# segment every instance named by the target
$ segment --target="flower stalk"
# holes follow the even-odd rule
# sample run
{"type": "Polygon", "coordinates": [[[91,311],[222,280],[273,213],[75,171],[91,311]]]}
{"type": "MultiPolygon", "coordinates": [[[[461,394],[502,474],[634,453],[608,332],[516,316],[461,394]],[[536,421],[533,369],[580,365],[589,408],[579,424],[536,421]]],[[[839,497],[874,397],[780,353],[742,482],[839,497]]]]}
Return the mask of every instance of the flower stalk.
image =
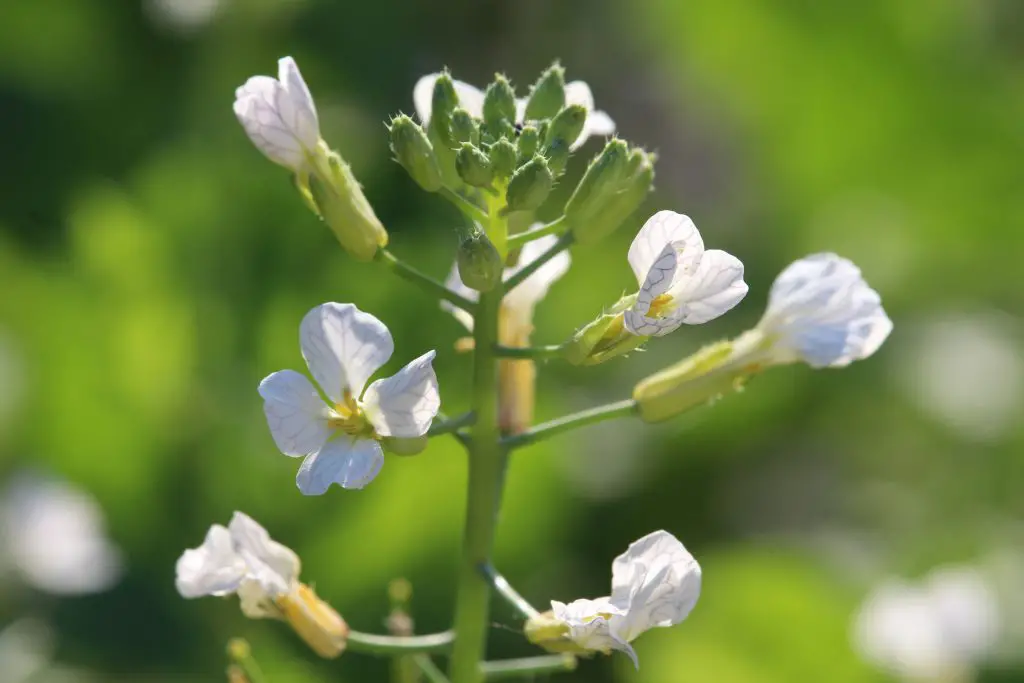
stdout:
{"type": "Polygon", "coordinates": [[[578,664],[576,657],[570,654],[562,654],[560,655],[550,655],[486,662],[481,665],[482,678],[486,681],[492,681],[528,678],[538,674],[562,672],[567,672],[575,670],[578,664]]]}
{"type": "Polygon", "coordinates": [[[631,398],[616,402],[577,412],[536,426],[520,434],[513,435],[503,438],[500,444],[507,449],[517,449],[574,429],[587,425],[611,419],[637,415],[637,402],[631,398]]]}

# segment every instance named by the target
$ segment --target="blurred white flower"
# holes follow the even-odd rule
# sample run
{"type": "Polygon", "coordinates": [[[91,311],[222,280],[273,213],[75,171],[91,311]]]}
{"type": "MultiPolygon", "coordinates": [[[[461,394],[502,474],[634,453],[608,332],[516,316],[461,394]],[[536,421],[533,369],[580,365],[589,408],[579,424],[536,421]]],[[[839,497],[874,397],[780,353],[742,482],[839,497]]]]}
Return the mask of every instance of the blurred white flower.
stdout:
{"type": "Polygon", "coordinates": [[[805,257],[788,266],[776,279],[771,289],[767,309],[757,328],[770,345],[770,362],[779,364],[802,361],[815,368],[842,367],[872,355],[886,339],[892,329],[892,323],[882,307],[879,295],[867,285],[857,267],[850,261],[829,252],[805,257]]]}
{"type": "Polygon", "coordinates": [[[951,680],[973,669],[990,654],[997,641],[999,629],[999,606],[993,591],[983,576],[973,568],[946,568],[933,571],[919,583],[890,579],[878,586],[868,597],[855,618],[853,637],[862,656],[876,665],[908,681],[936,681],[951,680]]]}
{"type": "MultiPolygon", "coordinates": [[[[570,147],[575,150],[584,144],[591,136],[610,135],[615,132],[616,127],[614,122],[607,113],[596,109],[592,91],[584,81],[573,81],[565,84],[565,105],[579,104],[587,110],[587,117],[582,132],[570,147]]],[[[414,106],[420,121],[425,124],[429,122],[432,110],[432,98],[435,82],[441,74],[433,73],[421,77],[414,86],[413,95],[414,106]]],[[[473,117],[481,119],[483,115],[484,92],[472,85],[452,79],[459,102],[459,106],[467,111],[473,117]]],[[[525,123],[525,112],[528,98],[517,98],[516,104],[517,116],[517,123],[525,123]]]]}
{"type": "Polygon", "coordinates": [[[670,211],[660,211],[652,216],[639,231],[629,249],[628,260],[641,288],[633,305],[624,315],[624,325],[630,333],[640,336],[661,336],[671,332],[683,324],[702,324],[720,316],[738,304],[749,290],[743,279],[744,265],[735,257],[721,250],[705,250],[699,231],[689,217],[670,211]]]}
{"type": "Polygon", "coordinates": [[[316,154],[320,136],[316,106],[295,62],[290,56],[279,59],[278,79],[267,76],[254,76],[236,90],[233,110],[254,145],[271,160],[296,172],[300,171],[308,165],[308,159],[316,154]]]}
{"type": "Polygon", "coordinates": [[[107,538],[102,510],[97,502],[86,492],[61,481],[46,479],[30,474],[19,474],[11,479],[0,501],[0,544],[9,560],[25,582],[40,590],[57,595],[77,595],[101,592],[113,586],[122,575],[121,551],[107,538]]]}
{"type": "Polygon", "coordinates": [[[583,649],[608,653],[612,649],[624,651],[639,669],[637,656],[630,643],[642,633],[654,627],[668,627],[682,622],[696,605],[701,590],[701,571],[697,562],[679,541],[667,531],[656,531],[631,544],[627,550],[613,561],[612,595],[593,600],[581,599],[568,604],[552,601],[553,617],[568,626],[568,637],[583,649]]]}
{"type": "MultiPolygon", "coordinates": [[[[571,263],[569,252],[564,250],[544,264],[506,295],[500,306],[498,342],[507,347],[528,347],[533,329],[533,315],[536,304],[545,297],[550,287],[568,271],[571,263]]],[[[506,434],[520,433],[533,422],[535,367],[532,361],[503,359],[499,365],[499,425],[506,434]]],[[[557,243],[558,237],[551,235],[529,242],[523,246],[516,266],[504,269],[503,276],[506,280],[537,259],[557,243]]],[[[448,288],[473,301],[478,300],[478,292],[465,285],[459,275],[457,265],[453,265],[451,272],[446,282],[448,288]]],[[[472,333],[473,327],[473,316],[443,300],[441,307],[450,313],[472,333]]],[[[530,230],[540,226],[536,223],[530,230]]]]}
{"type": "Polygon", "coordinates": [[[187,35],[208,25],[214,17],[221,5],[221,0],[144,0],[144,8],[154,23],[187,35]]]}
{"type": "Polygon", "coordinates": [[[324,494],[333,482],[350,489],[362,488],[378,474],[385,458],[379,440],[383,437],[413,438],[425,435],[440,406],[439,390],[432,364],[435,352],[431,350],[408,364],[392,377],[375,381],[363,392],[368,378],[389,360],[395,348],[389,330],[380,320],[350,304],[331,303],[318,306],[307,314],[300,324],[300,346],[310,372],[331,403],[327,405],[311,382],[303,374],[290,370],[275,372],[264,379],[259,386],[270,431],[279,449],[287,456],[304,458],[296,479],[299,490],[306,495],[324,494]]]}

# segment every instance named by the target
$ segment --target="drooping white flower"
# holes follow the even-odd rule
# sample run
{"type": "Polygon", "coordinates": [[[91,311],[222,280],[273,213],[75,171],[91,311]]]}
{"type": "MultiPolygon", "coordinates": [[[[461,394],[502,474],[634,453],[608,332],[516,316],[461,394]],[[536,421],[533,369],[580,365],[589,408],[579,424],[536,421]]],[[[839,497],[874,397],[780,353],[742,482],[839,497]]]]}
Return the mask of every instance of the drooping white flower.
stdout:
{"type": "Polygon", "coordinates": [[[315,154],[320,138],[318,116],[315,104],[296,63],[290,56],[279,59],[278,79],[267,76],[254,76],[236,90],[233,110],[254,145],[271,160],[294,171],[298,171],[307,165],[307,159],[315,154]]]}
{"type": "Polygon", "coordinates": [[[735,257],[721,250],[705,250],[701,236],[693,222],[686,216],[668,210],[655,213],[642,227],[630,246],[628,259],[640,287],[635,303],[625,312],[623,321],[627,331],[640,336],[660,336],[670,333],[683,324],[701,324],[720,316],[735,306],[746,295],[748,288],[743,279],[744,265],[735,257]]]}
{"type": "Polygon", "coordinates": [[[122,553],[107,536],[102,510],[96,500],[86,492],[61,481],[46,479],[30,474],[18,474],[12,479],[0,501],[0,556],[0,566],[7,559],[27,583],[40,590],[57,595],[79,595],[100,592],[109,589],[122,576],[122,553]]]}
{"type": "Polygon", "coordinates": [[[305,316],[300,326],[300,345],[309,370],[329,401],[327,405],[311,382],[303,375],[290,369],[273,373],[262,381],[259,388],[271,433],[279,449],[287,456],[305,458],[297,474],[297,486],[306,495],[322,495],[333,482],[345,488],[362,488],[378,474],[384,459],[379,439],[383,437],[411,438],[425,435],[440,406],[439,390],[432,366],[435,351],[426,352],[389,378],[377,380],[364,390],[369,377],[388,361],[395,347],[389,331],[381,321],[351,304],[331,303],[317,306],[305,316]]]}
{"type": "Polygon", "coordinates": [[[893,325],[882,306],[880,296],[864,280],[859,269],[850,261],[830,253],[820,253],[803,258],[788,266],[776,279],[771,289],[767,309],[757,328],[771,343],[772,363],[788,363],[802,361],[815,368],[842,367],[872,355],[888,337],[893,325]]]}
{"type": "Polygon", "coordinates": [[[631,544],[627,551],[614,560],[612,568],[612,591],[610,596],[593,600],[581,599],[568,604],[552,601],[553,617],[568,626],[568,637],[577,645],[586,650],[608,652],[613,649],[622,651],[629,655],[635,666],[639,667],[637,656],[630,643],[642,633],[654,627],[668,627],[682,622],[696,605],[701,590],[701,570],[696,560],[673,535],[665,531],[656,531],[631,544]]]}
{"type": "Polygon", "coordinates": [[[934,571],[920,582],[891,579],[878,586],[868,597],[855,618],[853,634],[855,644],[864,657],[876,665],[908,681],[937,681],[954,680],[976,667],[993,649],[998,639],[999,623],[999,604],[992,588],[979,572],[971,568],[946,568],[934,571]]]}
{"type": "MultiPolygon", "coordinates": [[[[596,109],[592,92],[589,86],[583,81],[573,81],[565,84],[565,95],[566,105],[579,104],[587,110],[587,117],[582,132],[570,147],[576,149],[583,145],[591,136],[610,135],[614,133],[616,128],[615,123],[607,113],[596,109]]],[[[418,117],[425,124],[429,122],[432,110],[432,96],[435,83],[440,74],[434,73],[421,77],[414,86],[413,98],[418,117]]],[[[453,79],[453,84],[459,99],[459,106],[476,118],[482,118],[483,110],[484,92],[472,85],[453,79]]],[[[525,123],[525,112],[528,98],[517,98],[516,104],[517,116],[517,123],[525,123]]]]}

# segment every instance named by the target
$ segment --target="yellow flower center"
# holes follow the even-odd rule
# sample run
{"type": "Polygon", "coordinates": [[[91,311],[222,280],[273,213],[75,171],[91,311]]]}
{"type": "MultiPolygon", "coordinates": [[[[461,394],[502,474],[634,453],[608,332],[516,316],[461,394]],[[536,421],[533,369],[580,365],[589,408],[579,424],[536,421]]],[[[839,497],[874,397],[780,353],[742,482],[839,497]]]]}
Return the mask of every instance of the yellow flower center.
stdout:
{"type": "Polygon", "coordinates": [[[374,439],[373,428],[349,389],[345,389],[342,402],[335,404],[334,409],[328,419],[328,426],[350,436],[366,436],[374,439]]]}
{"type": "Polygon", "coordinates": [[[673,304],[673,296],[666,294],[662,294],[657,296],[652,300],[646,317],[657,319],[665,317],[668,313],[673,304]]]}

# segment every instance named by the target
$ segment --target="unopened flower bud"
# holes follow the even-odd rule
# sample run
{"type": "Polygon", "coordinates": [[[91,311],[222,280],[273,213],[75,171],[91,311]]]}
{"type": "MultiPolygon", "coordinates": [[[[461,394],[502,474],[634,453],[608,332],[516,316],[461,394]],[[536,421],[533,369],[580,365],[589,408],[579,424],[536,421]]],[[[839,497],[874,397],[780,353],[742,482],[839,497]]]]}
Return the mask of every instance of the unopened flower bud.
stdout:
{"type": "Polygon", "coordinates": [[[456,170],[455,161],[458,144],[452,133],[452,115],[459,103],[458,96],[449,72],[442,72],[435,81],[432,93],[430,118],[427,124],[427,133],[439,165],[444,183],[451,187],[459,187],[463,184],[456,170]]]}
{"type": "Polygon", "coordinates": [[[390,453],[401,456],[409,456],[416,455],[424,451],[428,444],[429,438],[425,435],[415,437],[383,437],[380,441],[384,450],[390,453]]]}
{"type": "Polygon", "coordinates": [[[567,222],[581,244],[590,244],[598,241],[612,232],[641,205],[652,188],[654,179],[653,155],[641,149],[629,150],[622,140],[612,140],[591,164],[573,195],[566,206],[565,214],[567,222]]]}
{"type": "Polygon", "coordinates": [[[636,298],[635,294],[622,298],[610,309],[576,332],[572,338],[563,348],[563,355],[571,363],[577,365],[596,365],[616,357],[633,351],[648,341],[649,337],[630,334],[624,327],[624,312],[632,306],[636,298]]]}
{"type": "Polygon", "coordinates": [[[533,158],[539,148],[541,138],[538,129],[532,125],[528,125],[523,127],[519,134],[517,143],[519,160],[524,162],[533,158]]]}
{"type": "Polygon", "coordinates": [[[716,399],[724,394],[741,388],[745,380],[759,368],[732,361],[736,356],[736,345],[747,342],[742,337],[735,342],[724,341],[709,345],[687,358],[644,379],[635,386],[633,394],[641,418],[647,422],[659,422],[680,414],[689,409],[716,399]]]}
{"type": "Polygon", "coordinates": [[[477,187],[487,187],[491,185],[494,175],[493,167],[490,160],[486,154],[469,143],[463,143],[456,156],[456,169],[461,179],[469,185],[477,187]]]}
{"type": "Polygon", "coordinates": [[[538,208],[548,196],[554,182],[554,178],[546,160],[540,156],[535,156],[532,160],[519,168],[515,173],[510,181],[506,196],[507,211],[530,210],[538,208]]]}
{"type": "Polygon", "coordinates": [[[493,144],[489,151],[491,162],[495,176],[504,179],[511,177],[515,170],[517,163],[517,153],[516,146],[507,139],[503,138],[493,144]]]}
{"type": "Polygon", "coordinates": [[[587,109],[583,105],[573,104],[564,108],[552,119],[546,132],[545,143],[546,148],[560,147],[564,144],[568,148],[579,137],[585,125],[587,116],[587,109]]]}
{"type": "Polygon", "coordinates": [[[477,232],[462,240],[458,248],[456,261],[459,275],[463,283],[472,289],[482,292],[490,291],[501,281],[503,270],[503,259],[495,246],[483,232],[477,232]]]}
{"type": "Polygon", "coordinates": [[[332,229],[342,246],[358,260],[370,261],[380,247],[387,246],[388,234],[378,219],[347,164],[334,152],[321,143],[315,169],[305,178],[310,196],[324,222],[332,229]]]}
{"type": "Polygon", "coordinates": [[[484,96],[483,107],[483,120],[488,129],[492,134],[496,134],[502,127],[502,122],[514,123],[516,119],[516,104],[514,90],[505,76],[498,74],[495,79],[487,88],[484,96]]]}
{"type": "Polygon", "coordinates": [[[630,160],[630,153],[627,143],[620,139],[611,139],[600,154],[591,162],[565,207],[565,216],[570,225],[583,226],[600,214],[607,202],[607,196],[618,192],[630,160]]]}
{"type": "Polygon", "coordinates": [[[544,72],[533,86],[526,106],[525,117],[529,120],[541,120],[555,116],[565,105],[565,85],[564,68],[555,63],[544,72]]]}
{"type": "Polygon", "coordinates": [[[450,126],[452,135],[455,141],[459,143],[465,143],[467,142],[475,144],[479,142],[479,132],[477,124],[467,110],[460,108],[456,108],[451,115],[451,122],[450,126]]]}
{"type": "Polygon", "coordinates": [[[408,116],[401,115],[392,120],[390,128],[391,149],[397,161],[422,188],[429,192],[436,192],[442,188],[441,172],[431,144],[422,128],[408,116]]]}
{"type": "Polygon", "coordinates": [[[293,592],[277,599],[276,603],[283,618],[304,641],[320,656],[326,658],[335,658],[343,652],[346,646],[349,629],[342,617],[328,604],[319,598],[311,587],[300,583],[293,592]]]}

